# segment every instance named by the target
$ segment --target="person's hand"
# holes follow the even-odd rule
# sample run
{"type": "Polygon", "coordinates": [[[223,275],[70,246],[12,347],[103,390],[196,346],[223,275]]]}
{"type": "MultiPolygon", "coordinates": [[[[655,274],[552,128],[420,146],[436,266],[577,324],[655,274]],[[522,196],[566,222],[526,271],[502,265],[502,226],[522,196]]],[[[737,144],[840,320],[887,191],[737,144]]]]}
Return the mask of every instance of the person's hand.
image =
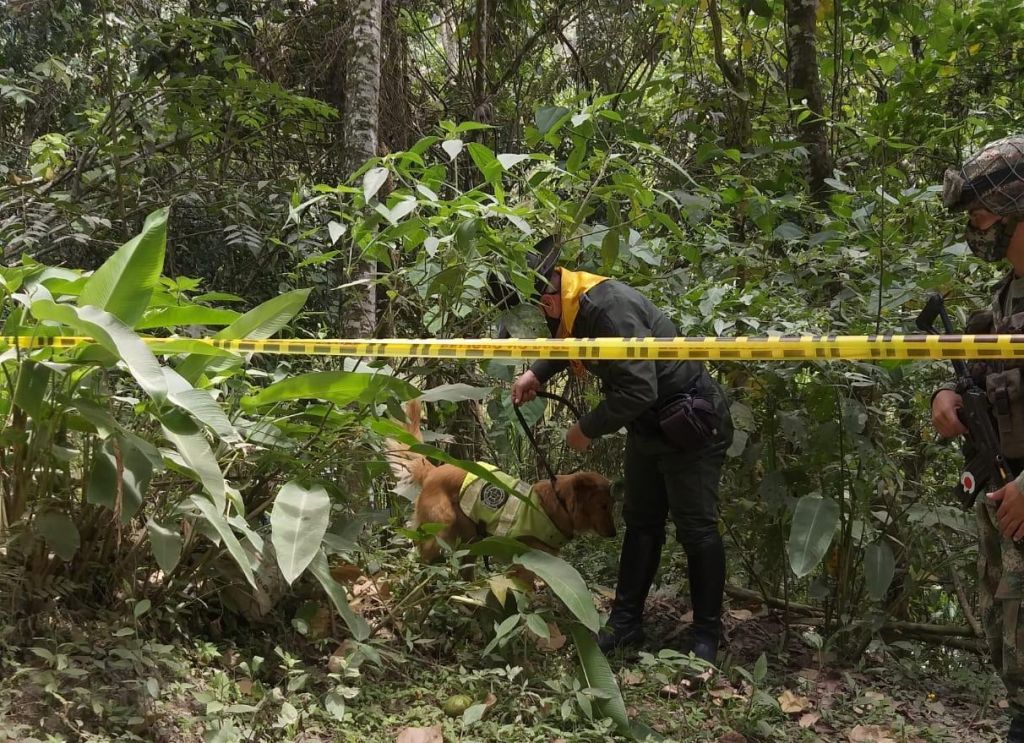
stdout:
{"type": "Polygon", "coordinates": [[[1013,541],[1024,539],[1024,495],[1014,481],[991,493],[986,496],[990,503],[998,503],[997,518],[999,529],[1004,537],[1013,541]]]}
{"type": "Polygon", "coordinates": [[[536,398],[537,394],[541,387],[541,383],[532,370],[528,370],[517,378],[512,387],[511,394],[512,401],[514,405],[519,406],[536,398]]]}
{"type": "Polygon", "coordinates": [[[946,438],[952,438],[958,435],[966,434],[967,430],[957,415],[957,410],[961,408],[963,404],[961,396],[952,390],[945,389],[938,392],[934,397],[932,403],[932,421],[939,434],[946,438]]]}
{"type": "Polygon", "coordinates": [[[567,431],[565,439],[568,445],[577,452],[585,452],[590,446],[592,439],[586,436],[583,432],[578,421],[567,431]]]}

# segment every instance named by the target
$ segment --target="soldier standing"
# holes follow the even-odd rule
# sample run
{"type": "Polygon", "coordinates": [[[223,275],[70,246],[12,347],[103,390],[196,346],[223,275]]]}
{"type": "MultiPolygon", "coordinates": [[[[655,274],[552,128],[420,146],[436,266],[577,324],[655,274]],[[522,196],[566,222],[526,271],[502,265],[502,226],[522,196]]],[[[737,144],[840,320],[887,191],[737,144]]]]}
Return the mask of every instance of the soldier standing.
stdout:
{"type": "MultiPolygon", "coordinates": [[[[971,370],[991,401],[1003,452],[1014,471],[1023,473],[1007,485],[978,499],[975,507],[979,536],[979,592],[982,618],[994,665],[1008,691],[1011,721],[1007,740],[1011,743],[1024,743],[1024,553],[1016,541],[1024,538],[1024,394],[1021,365],[1014,362],[976,364],[971,370]]],[[[968,329],[972,333],[1024,333],[1024,135],[993,141],[967,160],[962,168],[946,170],[942,202],[951,211],[967,211],[966,241],[974,255],[990,263],[1008,259],[1011,269],[995,288],[991,309],[973,316],[968,329]]],[[[963,402],[954,390],[944,386],[933,395],[931,409],[934,426],[942,436],[950,438],[967,433],[957,413],[963,402]]]]}

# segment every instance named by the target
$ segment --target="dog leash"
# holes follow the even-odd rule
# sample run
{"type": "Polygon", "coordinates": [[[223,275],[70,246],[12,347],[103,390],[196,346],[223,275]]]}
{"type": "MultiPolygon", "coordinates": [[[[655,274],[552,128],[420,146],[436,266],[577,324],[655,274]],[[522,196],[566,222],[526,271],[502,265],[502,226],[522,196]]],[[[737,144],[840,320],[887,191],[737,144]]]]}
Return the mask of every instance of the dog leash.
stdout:
{"type": "MultiPolygon", "coordinates": [[[[539,457],[548,474],[553,487],[557,480],[556,474],[549,461],[539,445],[519,406],[513,405],[517,417],[531,445],[539,457]]],[[[581,416],[580,411],[565,397],[557,394],[544,391],[537,391],[536,396],[563,403],[578,420],[581,416]]]]}

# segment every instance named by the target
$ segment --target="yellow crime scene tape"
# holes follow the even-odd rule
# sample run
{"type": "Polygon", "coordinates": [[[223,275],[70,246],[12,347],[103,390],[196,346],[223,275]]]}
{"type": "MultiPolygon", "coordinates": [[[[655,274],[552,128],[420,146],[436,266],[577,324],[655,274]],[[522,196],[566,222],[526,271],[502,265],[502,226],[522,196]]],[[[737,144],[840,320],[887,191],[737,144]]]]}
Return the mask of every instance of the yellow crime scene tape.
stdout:
{"type": "MultiPolygon", "coordinates": [[[[847,360],[1006,359],[1024,357],[1024,335],[802,335],[759,337],[679,337],[548,339],[326,339],[318,340],[276,339],[272,340],[240,339],[142,337],[159,354],[191,353],[197,343],[230,352],[288,355],[406,358],[601,360],[716,360],[785,361],[842,359],[847,360]]],[[[76,336],[7,336],[0,339],[5,346],[27,349],[52,348],[69,348],[94,342],[91,338],[76,336]]]]}

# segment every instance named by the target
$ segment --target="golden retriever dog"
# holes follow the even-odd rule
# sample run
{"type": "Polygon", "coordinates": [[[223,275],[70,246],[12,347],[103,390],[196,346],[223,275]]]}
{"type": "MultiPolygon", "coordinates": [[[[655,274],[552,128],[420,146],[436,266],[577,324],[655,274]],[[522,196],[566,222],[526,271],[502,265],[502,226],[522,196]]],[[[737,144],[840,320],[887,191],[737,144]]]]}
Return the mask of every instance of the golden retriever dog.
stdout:
{"type": "MultiPolygon", "coordinates": [[[[556,554],[560,546],[578,534],[593,533],[606,537],[615,537],[616,531],[613,516],[613,503],[610,480],[595,472],[582,471],[558,476],[555,483],[543,479],[530,486],[520,483],[515,489],[538,508],[540,512],[527,513],[528,505],[494,485],[478,481],[477,494],[474,498],[485,509],[492,506],[509,507],[520,513],[521,524],[508,536],[514,536],[528,546],[556,554]],[[539,528],[533,534],[522,530],[539,522],[539,528]]],[[[477,480],[476,476],[452,464],[435,465],[400,442],[389,440],[388,462],[400,483],[420,488],[414,505],[414,526],[435,523],[444,525],[437,536],[451,546],[474,541],[484,535],[508,532],[510,518],[503,522],[500,513],[491,525],[476,520],[465,509],[467,484],[477,480]]],[[[421,442],[421,405],[418,400],[406,404],[407,421],[403,427],[421,442]]],[[[442,552],[435,536],[419,544],[420,558],[428,562],[436,561],[442,552]]],[[[507,482],[515,480],[486,464],[479,463],[507,482]]]]}

